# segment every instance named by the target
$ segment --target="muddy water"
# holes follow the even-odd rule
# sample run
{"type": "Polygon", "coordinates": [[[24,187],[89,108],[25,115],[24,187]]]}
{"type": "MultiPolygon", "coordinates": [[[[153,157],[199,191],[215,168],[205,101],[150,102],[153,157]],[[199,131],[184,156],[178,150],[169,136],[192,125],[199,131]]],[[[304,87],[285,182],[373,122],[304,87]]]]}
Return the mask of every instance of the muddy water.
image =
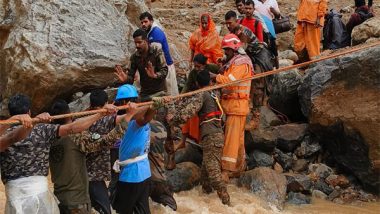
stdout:
{"type": "Polygon", "coordinates": [[[228,188],[231,196],[232,207],[222,205],[219,200],[216,193],[213,193],[209,195],[202,194],[200,186],[192,190],[175,194],[176,199],[178,204],[178,208],[177,212],[174,212],[157,204],[153,204],[151,207],[152,213],[157,214],[170,214],[174,213],[185,214],[256,214],[279,213],[293,214],[304,213],[308,214],[327,213],[356,214],[362,214],[366,213],[371,214],[380,214],[380,202],[372,203],[365,203],[355,206],[334,204],[334,203],[318,199],[313,199],[311,205],[296,206],[290,205],[286,205],[284,210],[281,211],[272,206],[267,202],[253,195],[247,190],[239,188],[231,184],[228,188]]]}
{"type": "MultiPolygon", "coordinates": [[[[340,205],[332,203],[327,201],[314,199],[313,200],[311,205],[295,206],[287,205],[283,211],[278,210],[267,202],[253,195],[247,190],[239,188],[234,185],[230,185],[228,189],[230,193],[232,205],[231,207],[225,206],[221,204],[215,192],[209,195],[203,194],[199,186],[191,190],[175,194],[178,206],[177,213],[171,210],[155,203],[151,203],[151,208],[152,214],[266,214],[273,213],[296,214],[301,213],[310,214],[329,213],[333,214],[337,213],[342,214],[380,214],[380,203],[364,203],[358,206],[340,205]]],[[[4,214],[5,196],[3,184],[0,184],[0,214],[4,214]]]]}

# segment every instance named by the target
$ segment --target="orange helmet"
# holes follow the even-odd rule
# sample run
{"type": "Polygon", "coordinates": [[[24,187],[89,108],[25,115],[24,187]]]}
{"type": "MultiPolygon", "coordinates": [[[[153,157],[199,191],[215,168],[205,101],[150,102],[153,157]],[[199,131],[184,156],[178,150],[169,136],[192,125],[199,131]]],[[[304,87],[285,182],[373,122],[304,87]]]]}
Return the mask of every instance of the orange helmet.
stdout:
{"type": "Polygon", "coordinates": [[[222,41],[222,49],[226,48],[230,48],[234,50],[238,50],[242,45],[242,43],[238,37],[234,34],[229,34],[225,35],[222,41]]]}

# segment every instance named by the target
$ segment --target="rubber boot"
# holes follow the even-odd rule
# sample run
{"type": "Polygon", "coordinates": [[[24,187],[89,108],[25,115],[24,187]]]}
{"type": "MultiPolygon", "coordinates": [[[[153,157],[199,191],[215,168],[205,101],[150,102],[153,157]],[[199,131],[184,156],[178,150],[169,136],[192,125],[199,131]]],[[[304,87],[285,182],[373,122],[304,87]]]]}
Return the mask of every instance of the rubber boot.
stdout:
{"type": "Polygon", "coordinates": [[[222,203],[226,205],[230,205],[230,197],[228,193],[226,188],[225,187],[220,189],[217,192],[218,196],[222,202],[222,203]]]}
{"type": "Polygon", "coordinates": [[[208,194],[212,193],[213,189],[210,184],[209,182],[202,182],[202,189],[203,193],[208,194]]]}

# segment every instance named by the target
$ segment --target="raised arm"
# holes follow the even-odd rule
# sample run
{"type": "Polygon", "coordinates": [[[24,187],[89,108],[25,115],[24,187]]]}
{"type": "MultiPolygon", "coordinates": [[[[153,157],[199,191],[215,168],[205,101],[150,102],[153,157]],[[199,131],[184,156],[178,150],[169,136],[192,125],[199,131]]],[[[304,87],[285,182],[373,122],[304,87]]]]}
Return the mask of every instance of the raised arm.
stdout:
{"type": "Polygon", "coordinates": [[[32,127],[26,128],[22,126],[19,127],[0,137],[0,152],[1,152],[5,151],[8,147],[17,142],[22,140],[27,137],[27,136],[30,132],[32,129],[32,127]]]}
{"type": "MultiPolygon", "coordinates": [[[[26,128],[31,128],[33,126],[33,122],[32,119],[29,114],[21,114],[19,115],[15,115],[8,119],[9,120],[17,120],[26,128]]],[[[0,125],[0,135],[4,134],[4,133],[7,129],[11,127],[11,125],[0,125]]]]}

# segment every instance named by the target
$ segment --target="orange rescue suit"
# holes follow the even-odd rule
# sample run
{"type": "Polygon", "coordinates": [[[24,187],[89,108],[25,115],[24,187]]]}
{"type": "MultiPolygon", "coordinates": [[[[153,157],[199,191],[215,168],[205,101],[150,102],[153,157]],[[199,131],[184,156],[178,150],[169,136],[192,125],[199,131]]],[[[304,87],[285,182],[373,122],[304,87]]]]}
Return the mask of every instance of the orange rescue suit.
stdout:
{"type": "Polygon", "coordinates": [[[321,28],[324,24],[324,18],[327,8],[327,0],[301,0],[297,13],[297,25],[294,42],[294,48],[298,55],[305,49],[306,49],[310,58],[320,55],[321,28]],[[319,26],[316,25],[317,20],[319,20],[319,26]]]}
{"type": "MultiPolygon", "coordinates": [[[[249,101],[251,80],[231,86],[222,89],[222,97],[221,104],[224,111],[227,116],[227,120],[225,126],[225,142],[222,157],[222,169],[233,172],[240,172],[244,170],[245,166],[244,130],[247,116],[249,112],[249,101]]],[[[232,63],[225,69],[223,74],[217,75],[216,82],[220,84],[226,83],[245,78],[252,77],[253,73],[253,68],[249,57],[245,55],[238,55],[231,59],[232,63]]]]}

